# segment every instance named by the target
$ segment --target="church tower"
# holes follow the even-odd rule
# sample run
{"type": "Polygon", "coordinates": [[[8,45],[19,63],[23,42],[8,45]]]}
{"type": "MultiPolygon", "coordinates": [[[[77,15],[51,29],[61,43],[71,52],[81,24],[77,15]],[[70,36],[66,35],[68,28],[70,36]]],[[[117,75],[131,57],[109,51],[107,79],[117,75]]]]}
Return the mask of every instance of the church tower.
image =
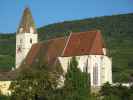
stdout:
{"type": "Polygon", "coordinates": [[[16,68],[20,68],[19,67],[27,55],[27,53],[28,53],[30,49],[33,44],[38,42],[38,36],[35,26],[31,13],[29,8],[25,8],[25,10],[24,10],[22,18],[18,29],[16,33],[16,68]]]}

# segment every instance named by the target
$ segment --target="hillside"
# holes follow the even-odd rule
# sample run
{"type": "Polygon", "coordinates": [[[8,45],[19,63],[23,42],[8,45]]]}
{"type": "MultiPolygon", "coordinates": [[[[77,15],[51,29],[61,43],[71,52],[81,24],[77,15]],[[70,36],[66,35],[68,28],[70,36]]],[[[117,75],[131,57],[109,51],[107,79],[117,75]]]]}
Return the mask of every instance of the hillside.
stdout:
{"type": "Polygon", "coordinates": [[[3,69],[8,69],[14,66],[15,56],[15,34],[0,34],[0,68],[3,69]]]}
{"type": "MultiPolygon", "coordinates": [[[[114,81],[126,81],[130,80],[131,76],[133,77],[133,27],[133,13],[131,14],[127,14],[108,16],[100,17],[89,19],[78,20],[72,21],[66,21],[61,23],[57,23],[45,26],[38,29],[39,36],[39,40],[42,41],[46,40],[46,39],[58,37],[63,36],[67,36],[70,31],[77,32],[81,31],[85,31],[95,29],[100,29],[104,37],[108,50],[108,54],[112,57],[113,63],[113,77],[114,81]]],[[[13,34],[10,34],[6,35],[0,35],[0,67],[3,68],[10,68],[15,65],[14,64],[15,46],[15,35],[13,34]]]]}

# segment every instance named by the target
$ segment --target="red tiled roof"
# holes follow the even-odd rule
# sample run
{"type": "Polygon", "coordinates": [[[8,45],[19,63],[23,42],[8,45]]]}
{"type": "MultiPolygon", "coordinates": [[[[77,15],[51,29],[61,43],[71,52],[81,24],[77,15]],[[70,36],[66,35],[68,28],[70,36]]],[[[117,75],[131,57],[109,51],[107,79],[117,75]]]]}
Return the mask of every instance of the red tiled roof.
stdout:
{"type": "Polygon", "coordinates": [[[64,41],[67,39],[63,38],[58,38],[56,39],[52,39],[45,42],[41,43],[34,44],[31,48],[31,49],[28,54],[25,61],[26,63],[26,64],[30,65],[34,63],[37,63],[38,61],[45,62],[53,63],[55,61],[56,57],[60,56],[61,55],[61,51],[62,52],[66,42],[64,41]]]}
{"type": "Polygon", "coordinates": [[[103,55],[103,51],[102,50],[105,46],[103,42],[102,37],[100,31],[89,31],[85,32],[81,32],[73,33],[72,34],[70,38],[66,37],[53,39],[43,42],[45,43],[40,43],[33,45],[26,59],[27,64],[31,64],[37,60],[37,59],[42,61],[46,61],[50,63],[53,63],[57,57],[61,56],[66,57],[72,56],[89,55],[103,55]],[[62,56],[63,50],[64,52],[64,53],[62,56]],[[66,48],[64,51],[65,46],[66,46],[66,48]],[[69,42],[68,40],[69,38],[69,42]],[[68,42],[68,44],[66,43],[68,42]],[[67,46],[65,45],[67,44],[67,46]]]}
{"type": "Polygon", "coordinates": [[[77,34],[76,33],[72,33],[72,36],[71,36],[67,46],[65,52],[63,56],[74,56],[85,55],[90,54],[91,48],[93,44],[93,40],[94,41],[96,36],[96,32],[92,31],[88,32],[81,32],[77,34]]]}
{"type": "Polygon", "coordinates": [[[33,45],[28,54],[26,59],[28,59],[26,63],[28,64],[32,64],[32,63],[40,49],[41,45],[40,43],[36,44],[33,44],[33,45]]]}

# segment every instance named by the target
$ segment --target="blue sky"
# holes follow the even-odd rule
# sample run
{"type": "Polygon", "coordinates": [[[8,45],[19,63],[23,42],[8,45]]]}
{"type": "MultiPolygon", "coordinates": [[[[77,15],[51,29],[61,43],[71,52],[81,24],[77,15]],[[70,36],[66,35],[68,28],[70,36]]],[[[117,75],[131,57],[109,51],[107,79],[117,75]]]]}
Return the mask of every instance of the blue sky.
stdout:
{"type": "Polygon", "coordinates": [[[73,20],[87,18],[99,16],[112,15],[117,14],[132,13],[133,11],[133,0],[0,0],[0,32],[15,32],[17,27],[18,27],[24,8],[28,5],[30,8],[37,27],[38,27],[50,24],[67,20],[73,20]]]}

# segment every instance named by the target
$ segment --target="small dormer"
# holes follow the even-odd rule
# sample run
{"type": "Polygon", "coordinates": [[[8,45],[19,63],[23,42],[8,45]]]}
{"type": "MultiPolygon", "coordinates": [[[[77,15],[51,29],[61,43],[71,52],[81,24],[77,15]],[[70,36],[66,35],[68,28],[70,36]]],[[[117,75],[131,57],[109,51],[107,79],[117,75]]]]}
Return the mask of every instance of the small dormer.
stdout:
{"type": "Polygon", "coordinates": [[[103,48],[103,55],[106,55],[106,48],[103,48]]]}
{"type": "Polygon", "coordinates": [[[30,33],[34,33],[34,31],[33,27],[30,27],[30,33]]]}

